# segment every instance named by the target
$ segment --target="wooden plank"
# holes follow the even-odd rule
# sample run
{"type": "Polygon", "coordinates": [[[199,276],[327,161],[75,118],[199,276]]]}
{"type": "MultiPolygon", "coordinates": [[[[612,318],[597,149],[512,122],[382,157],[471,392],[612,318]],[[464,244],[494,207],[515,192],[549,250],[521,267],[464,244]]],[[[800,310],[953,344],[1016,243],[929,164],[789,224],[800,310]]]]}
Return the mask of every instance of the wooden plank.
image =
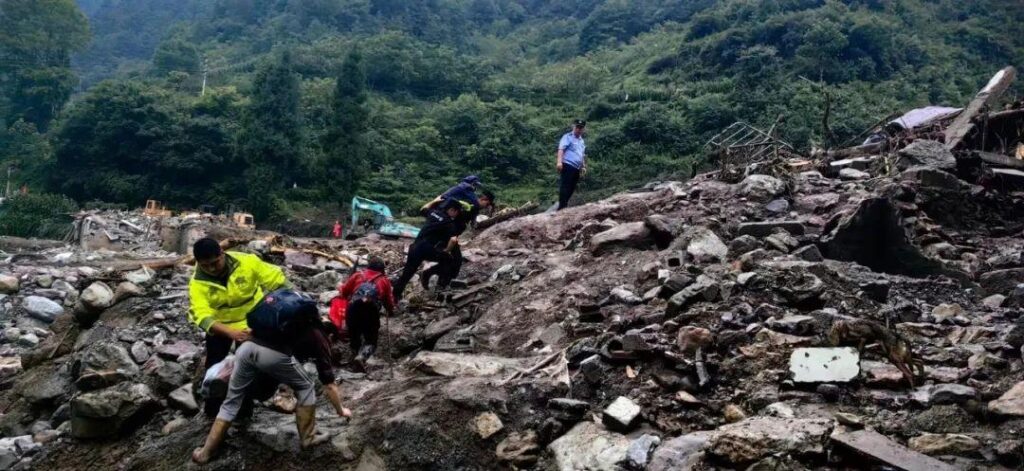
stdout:
{"type": "Polygon", "coordinates": [[[907,471],[957,471],[958,468],[905,447],[874,431],[865,429],[851,432],[839,426],[831,435],[830,439],[856,451],[892,466],[907,471]]]}
{"type": "Polygon", "coordinates": [[[945,139],[946,147],[951,150],[959,146],[967,135],[974,128],[973,119],[983,111],[1006,90],[1016,77],[1016,71],[1014,67],[1010,66],[1001,70],[992,77],[985,87],[981,89],[968,105],[945,131],[945,139]]]}

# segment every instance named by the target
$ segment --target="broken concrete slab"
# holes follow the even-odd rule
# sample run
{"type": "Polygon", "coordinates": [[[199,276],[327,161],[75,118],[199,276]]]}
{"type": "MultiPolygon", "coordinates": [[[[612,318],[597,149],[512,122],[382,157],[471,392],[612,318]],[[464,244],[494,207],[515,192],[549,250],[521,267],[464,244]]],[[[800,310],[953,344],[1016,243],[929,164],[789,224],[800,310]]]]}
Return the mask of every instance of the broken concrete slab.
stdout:
{"type": "Polygon", "coordinates": [[[945,170],[952,170],[956,168],[956,159],[952,153],[940,142],[928,140],[917,140],[902,149],[898,153],[897,168],[902,171],[917,166],[921,166],[945,170]]]}
{"type": "Polygon", "coordinates": [[[618,471],[620,462],[626,459],[628,449],[631,441],[623,435],[609,431],[592,422],[581,422],[575,426],[548,446],[548,450],[552,453],[558,470],[565,471],[591,470],[596,471],[618,471]]]}
{"type": "Polygon", "coordinates": [[[1009,66],[997,72],[989,81],[976,95],[966,107],[945,130],[945,148],[950,149],[956,149],[974,127],[973,119],[1006,91],[1016,76],[1016,68],[1009,66]]]}
{"type": "Polygon", "coordinates": [[[790,360],[790,371],[793,376],[793,380],[798,383],[826,383],[849,382],[860,374],[859,353],[855,348],[849,347],[843,348],[798,348],[793,351],[790,360]]]}
{"type": "Polygon", "coordinates": [[[956,471],[958,468],[902,446],[874,431],[866,429],[853,431],[840,427],[835,429],[830,436],[831,440],[888,465],[907,471],[956,471]]]}
{"type": "Polygon", "coordinates": [[[790,419],[771,417],[754,417],[736,423],[724,425],[715,431],[707,452],[735,465],[740,465],[753,462],[764,457],[778,453],[811,454],[823,454],[826,440],[832,429],[832,420],[820,419],[790,419]]]}

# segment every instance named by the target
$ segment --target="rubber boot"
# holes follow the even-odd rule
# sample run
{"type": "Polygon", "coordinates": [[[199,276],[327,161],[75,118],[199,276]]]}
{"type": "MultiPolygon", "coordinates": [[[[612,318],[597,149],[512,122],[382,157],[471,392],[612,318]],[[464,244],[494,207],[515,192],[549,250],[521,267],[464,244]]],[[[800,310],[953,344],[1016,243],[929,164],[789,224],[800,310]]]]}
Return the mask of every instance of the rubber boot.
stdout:
{"type": "Polygon", "coordinates": [[[304,450],[316,444],[317,440],[315,422],[315,406],[298,406],[295,410],[296,422],[301,448],[304,450]]]}
{"type": "Polygon", "coordinates": [[[213,424],[203,447],[197,448],[192,452],[192,460],[199,464],[207,464],[222,442],[232,422],[220,419],[216,419],[213,424]]]}

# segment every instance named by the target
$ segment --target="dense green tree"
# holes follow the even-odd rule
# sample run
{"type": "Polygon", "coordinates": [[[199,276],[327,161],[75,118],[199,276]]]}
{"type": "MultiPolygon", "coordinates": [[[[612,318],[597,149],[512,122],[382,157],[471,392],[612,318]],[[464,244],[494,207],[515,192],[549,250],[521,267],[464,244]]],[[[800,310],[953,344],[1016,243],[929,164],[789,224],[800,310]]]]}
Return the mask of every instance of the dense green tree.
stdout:
{"type": "Polygon", "coordinates": [[[201,58],[198,49],[192,44],[177,38],[172,38],[161,43],[157,48],[153,56],[153,66],[159,74],[164,75],[176,71],[192,75],[201,73],[201,58]]]}
{"type": "Polygon", "coordinates": [[[298,177],[303,174],[303,166],[308,164],[302,158],[302,132],[299,111],[299,80],[293,71],[290,52],[283,52],[254,75],[251,101],[238,137],[238,150],[240,157],[246,161],[249,168],[246,177],[250,209],[258,219],[264,219],[272,215],[275,209],[275,199],[281,196],[285,189],[299,184],[298,177]]]}
{"type": "Polygon", "coordinates": [[[32,237],[52,239],[60,239],[68,235],[72,228],[73,213],[77,211],[77,204],[63,195],[45,194],[15,195],[0,208],[0,234],[24,237],[32,237]]]}
{"type": "Polygon", "coordinates": [[[90,37],[86,18],[72,0],[3,0],[0,4],[0,99],[0,118],[10,122],[23,119],[42,129],[46,128],[70,96],[77,82],[70,63],[72,53],[84,48],[90,37]]]}
{"type": "Polygon", "coordinates": [[[364,133],[367,127],[368,111],[367,106],[366,77],[363,69],[361,55],[356,51],[351,51],[342,65],[340,74],[337,78],[332,101],[331,119],[323,144],[325,156],[323,173],[324,197],[342,205],[353,197],[358,189],[360,180],[365,173],[367,163],[364,133]]]}

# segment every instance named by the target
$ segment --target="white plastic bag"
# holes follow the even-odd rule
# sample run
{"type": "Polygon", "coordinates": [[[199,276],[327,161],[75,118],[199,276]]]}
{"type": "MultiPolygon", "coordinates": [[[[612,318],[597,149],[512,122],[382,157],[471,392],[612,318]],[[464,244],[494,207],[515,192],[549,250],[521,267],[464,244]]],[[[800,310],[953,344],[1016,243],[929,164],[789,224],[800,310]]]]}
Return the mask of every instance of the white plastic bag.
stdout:
{"type": "Polygon", "coordinates": [[[209,368],[204,377],[200,390],[200,394],[206,398],[221,398],[226,397],[228,387],[234,368],[234,355],[228,355],[225,359],[209,368]]]}

